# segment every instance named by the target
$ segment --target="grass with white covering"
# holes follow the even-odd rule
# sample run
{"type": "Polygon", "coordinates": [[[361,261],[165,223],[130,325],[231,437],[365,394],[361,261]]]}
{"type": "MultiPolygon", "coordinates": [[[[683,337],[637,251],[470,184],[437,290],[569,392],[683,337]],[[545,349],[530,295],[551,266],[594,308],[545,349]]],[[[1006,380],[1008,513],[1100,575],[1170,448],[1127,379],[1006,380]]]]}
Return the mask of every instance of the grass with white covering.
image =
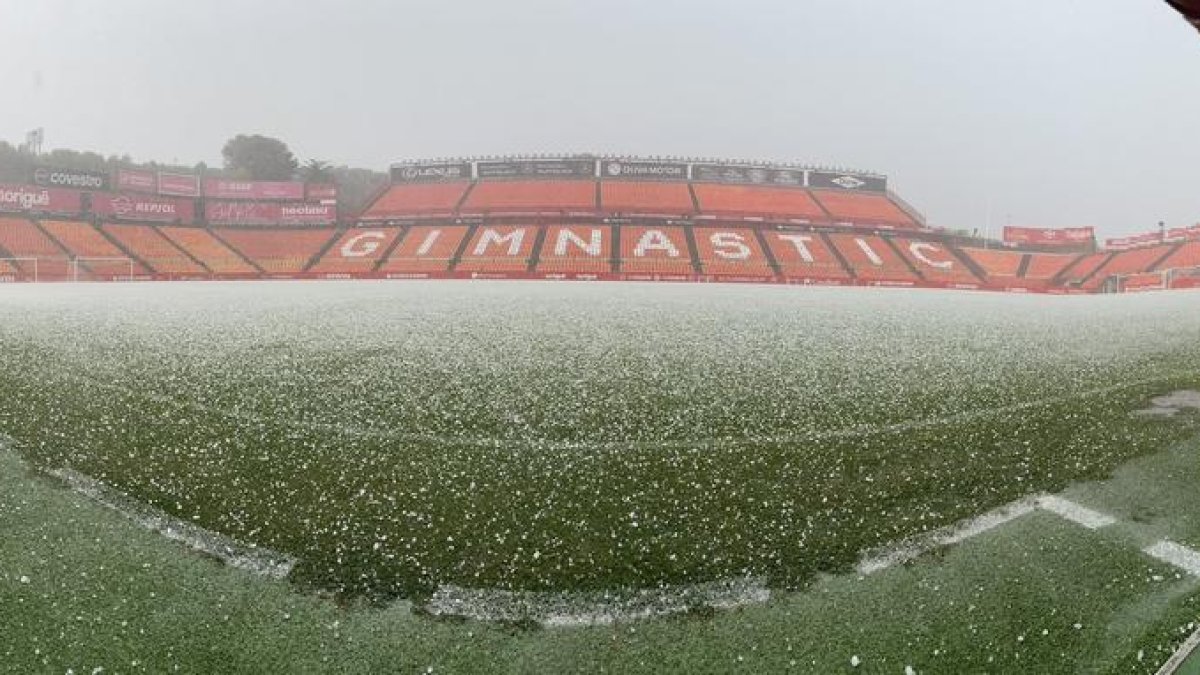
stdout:
{"type": "Polygon", "coordinates": [[[965,519],[1029,494],[1054,491],[1075,480],[1100,478],[1128,459],[1165,447],[1194,429],[1194,417],[1130,416],[1154,395],[1200,386],[1200,294],[1115,297],[1031,297],[941,292],[734,286],[518,283],[267,283],[9,287],[0,298],[0,425],[30,462],[45,469],[71,468],[200,527],[295,557],[294,582],[344,595],[427,598],[440,586],[528,591],[606,591],[758,577],[774,588],[802,588],[820,573],[851,570],[862,552],[965,519]]]}

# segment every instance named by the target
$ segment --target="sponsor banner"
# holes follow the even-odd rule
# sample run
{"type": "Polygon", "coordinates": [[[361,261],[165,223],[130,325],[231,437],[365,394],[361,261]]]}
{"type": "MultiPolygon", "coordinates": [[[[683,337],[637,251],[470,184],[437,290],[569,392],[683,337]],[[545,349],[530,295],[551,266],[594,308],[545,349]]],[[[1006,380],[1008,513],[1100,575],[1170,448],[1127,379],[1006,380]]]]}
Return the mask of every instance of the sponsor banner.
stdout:
{"type": "Polygon", "coordinates": [[[478,178],[595,178],[595,160],[573,160],[569,159],[551,160],[522,160],[477,162],[476,168],[478,178]]]}
{"type": "Polygon", "coordinates": [[[326,200],[337,200],[337,186],[334,184],[307,184],[305,188],[305,196],[308,201],[313,201],[322,202],[326,200]]]}
{"type": "Polygon", "coordinates": [[[157,175],[152,171],[120,169],[116,173],[116,182],[115,189],[122,192],[134,192],[157,193],[158,189],[157,175]]]}
{"type": "Polygon", "coordinates": [[[1066,228],[1034,228],[1028,227],[1006,226],[1003,235],[1003,239],[1006,244],[1029,244],[1067,246],[1076,246],[1093,242],[1095,237],[1094,228],[1090,227],[1066,228]]]}
{"type": "Polygon", "coordinates": [[[706,164],[692,164],[692,179],[699,182],[716,182],[721,183],[801,186],[805,184],[804,170],[796,169],[781,169],[761,166],[706,164]]]}
{"type": "Polygon", "coordinates": [[[79,214],[82,209],[82,193],[77,190],[19,185],[0,184],[0,210],[5,211],[34,212],[48,212],[64,214],[79,214]]]}
{"type": "Polygon", "coordinates": [[[637,160],[606,160],[601,163],[601,178],[676,181],[686,181],[689,176],[688,165],[684,163],[675,163],[637,160]]]}
{"type": "Polygon", "coordinates": [[[88,191],[93,190],[106,190],[109,184],[108,175],[104,173],[71,169],[62,169],[41,167],[34,170],[33,175],[33,183],[39,186],[46,187],[73,189],[88,191]]]}
{"type": "Polygon", "coordinates": [[[814,170],[809,172],[808,183],[809,187],[816,188],[879,192],[887,192],[887,181],[885,177],[866,174],[844,173],[814,170]]]}
{"type": "Polygon", "coordinates": [[[1200,224],[1188,227],[1172,228],[1167,230],[1167,240],[1195,240],[1200,239],[1200,224]]]}
{"type": "Polygon", "coordinates": [[[194,200],[189,199],[179,199],[168,197],[132,194],[95,193],[92,197],[91,209],[93,213],[112,219],[140,221],[193,223],[195,216],[194,200]]]}
{"type": "Polygon", "coordinates": [[[199,177],[195,175],[164,172],[158,172],[158,194],[191,197],[200,197],[199,177]]]}
{"type": "Polygon", "coordinates": [[[306,202],[293,204],[287,203],[228,201],[220,201],[208,200],[205,205],[205,216],[208,223],[224,225],[326,225],[335,223],[337,213],[335,205],[306,202]]]}
{"type": "Polygon", "coordinates": [[[471,164],[466,162],[459,163],[417,164],[391,167],[391,179],[393,183],[411,183],[438,182],[462,180],[470,180],[472,176],[471,164]]]}
{"type": "Polygon", "coordinates": [[[204,181],[204,195],[209,198],[229,199],[264,200],[290,200],[303,201],[305,193],[304,183],[288,181],[246,181],[211,178],[204,181]]]}

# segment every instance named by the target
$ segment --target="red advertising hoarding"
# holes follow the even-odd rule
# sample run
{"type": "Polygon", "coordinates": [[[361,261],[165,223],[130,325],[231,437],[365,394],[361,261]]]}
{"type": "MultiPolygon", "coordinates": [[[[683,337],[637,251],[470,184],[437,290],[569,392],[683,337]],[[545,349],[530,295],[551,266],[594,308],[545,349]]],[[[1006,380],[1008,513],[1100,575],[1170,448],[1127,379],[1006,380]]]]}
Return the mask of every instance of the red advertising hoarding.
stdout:
{"type": "Polygon", "coordinates": [[[188,197],[200,197],[199,179],[196,175],[161,172],[158,175],[158,194],[188,197]]]}
{"type": "Polygon", "coordinates": [[[269,181],[243,181],[212,178],[204,180],[204,193],[207,198],[228,199],[267,200],[293,200],[300,201],[305,199],[305,187],[303,183],[297,182],[269,181]]]}
{"type": "Polygon", "coordinates": [[[115,188],[121,192],[131,192],[154,193],[158,191],[157,175],[152,171],[120,169],[116,172],[115,188]]]}
{"type": "Polygon", "coordinates": [[[337,201],[337,186],[333,184],[306,184],[306,199],[311,202],[337,201]]]}
{"type": "Polygon", "coordinates": [[[95,193],[92,197],[92,212],[109,219],[191,224],[195,218],[194,200],[158,196],[130,194],[95,193]]]}
{"type": "Polygon", "coordinates": [[[218,201],[208,200],[205,205],[205,216],[209,223],[221,225],[324,225],[333,224],[336,220],[336,206],[332,205],[308,202],[295,204],[286,204],[263,202],[218,201]]]}
{"type": "Polygon", "coordinates": [[[1094,241],[1094,227],[1060,228],[1041,228],[1006,226],[1004,230],[1004,242],[1010,244],[1033,244],[1053,246],[1076,246],[1094,241]]]}
{"type": "Polygon", "coordinates": [[[22,185],[0,184],[0,211],[37,212],[45,212],[75,215],[82,211],[82,193],[76,190],[22,185]]]}

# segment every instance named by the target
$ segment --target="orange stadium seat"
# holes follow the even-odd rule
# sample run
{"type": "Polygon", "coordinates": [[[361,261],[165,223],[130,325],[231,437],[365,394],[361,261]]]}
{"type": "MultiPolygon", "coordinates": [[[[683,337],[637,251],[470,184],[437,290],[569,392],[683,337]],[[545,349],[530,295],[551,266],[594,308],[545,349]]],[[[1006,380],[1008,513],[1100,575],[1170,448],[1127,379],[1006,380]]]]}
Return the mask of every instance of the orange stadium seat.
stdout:
{"type": "Polygon", "coordinates": [[[684,229],[679,226],[648,227],[644,226],[629,226],[621,228],[619,233],[621,253],[620,268],[621,273],[628,275],[682,276],[695,274],[684,229]]]}
{"type": "Polygon", "coordinates": [[[892,240],[910,264],[918,270],[927,281],[963,284],[977,284],[981,281],[949,248],[946,244],[903,238],[896,238],[892,240]]]}
{"type": "Polygon", "coordinates": [[[774,273],[754,231],[748,228],[723,227],[694,227],[693,232],[699,260],[704,273],[715,277],[752,277],[766,280],[775,276],[774,273]]]}
{"type": "Polygon", "coordinates": [[[693,186],[702,214],[716,216],[756,217],[817,222],[828,222],[828,217],[806,189],[797,188],[731,185],[698,183],[693,186]]]}
{"type": "Polygon", "coordinates": [[[695,209],[687,183],[622,181],[602,181],[601,186],[601,205],[604,212],[615,213],[665,215],[689,215],[694,213],[695,209]]]}
{"type": "Polygon", "coordinates": [[[221,238],[268,274],[291,275],[303,273],[310,260],[329,242],[336,231],[332,228],[223,228],[218,231],[221,238]]]}
{"type": "Polygon", "coordinates": [[[455,271],[498,273],[522,273],[527,271],[539,228],[535,226],[499,226],[485,225],[478,227],[464,251],[455,271]]]}
{"type": "Polygon", "coordinates": [[[904,284],[915,283],[919,281],[905,262],[882,237],[873,235],[831,234],[830,239],[836,248],[847,261],[853,270],[857,278],[870,282],[886,282],[904,284]]]}
{"type": "Polygon", "coordinates": [[[206,266],[212,273],[222,275],[255,275],[259,272],[235,252],[218,239],[206,229],[198,227],[168,226],[160,226],[159,231],[181,249],[206,266]]]}
{"type": "Polygon", "coordinates": [[[1098,252],[1085,256],[1076,263],[1071,266],[1063,275],[1062,279],[1065,284],[1069,284],[1076,285],[1086,280],[1100,269],[1109,258],[1111,254],[1108,252],[1098,252]]]}
{"type": "Polygon", "coordinates": [[[169,275],[203,275],[208,273],[205,269],[192,260],[154,227],[147,225],[117,224],[103,224],[101,229],[116,240],[128,251],[151,267],[155,273],[169,275]]]}
{"type": "Polygon", "coordinates": [[[145,267],[133,260],[123,251],[106,238],[90,223],[74,221],[60,221],[46,220],[41,222],[42,227],[63,246],[78,261],[77,270],[80,280],[113,279],[128,277],[132,271],[134,275],[150,273],[145,267]]]}
{"type": "Polygon", "coordinates": [[[362,214],[361,220],[378,220],[418,216],[447,216],[453,213],[470,184],[464,181],[443,183],[393,185],[362,214]]]}
{"type": "Polygon", "coordinates": [[[1030,260],[1023,278],[1030,280],[1049,282],[1080,256],[1075,254],[1031,253],[1030,260]]]}
{"type": "Polygon", "coordinates": [[[568,274],[606,274],[612,272],[612,236],[611,225],[579,225],[573,226],[555,225],[548,227],[545,239],[541,249],[537,270],[541,273],[568,274]]]}
{"type": "Polygon", "coordinates": [[[1085,288],[1098,288],[1103,284],[1104,280],[1112,276],[1123,276],[1140,273],[1151,272],[1157,268],[1156,263],[1166,255],[1171,248],[1168,244],[1128,250],[1117,253],[1109,263],[1097,274],[1085,284],[1085,288]]]}
{"type": "Polygon", "coordinates": [[[354,228],[343,233],[324,255],[308,272],[320,274],[351,274],[362,275],[372,273],[379,262],[394,242],[402,233],[402,228],[354,228]]]}
{"type": "Polygon", "coordinates": [[[447,272],[451,262],[468,231],[468,226],[414,226],[409,229],[392,253],[379,268],[379,273],[397,275],[421,275],[447,272]]]}
{"type": "Polygon", "coordinates": [[[1200,241],[1191,241],[1186,243],[1167,258],[1158,268],[1162,270],[1187,268],[1200,267],[1200,241]]]}
{"type": "Polygon", "coordinates": [[[849,274],[818,233],[783,230],[764,232],[764,237],[785,279],[794,280],[832,280],[849,279],[849,274]]]}
{"type": "Polygon", "coordinates": [[[1021,264],[1026,254],[1019,251],[996,249],[964,248],[959,249],[985,272],[987,280],[1000,281],[1011,281],[1017,278],[1021,264]]]}
{"type": "Polygon", "coordinates": [[[845,222],[859,224],[877,224],[901,227],[917,227],[913,219],[885,195],[860,192],[846,192],[827,190],[813,190],[814,196],[827,211],[834,222],[845,222]]]}
{"type": "Polygon", "coordinates": [[[462,214],[517,213],[527,214],[544,213],[593,213],[597,211],[596,198],[596,182],[589,180],[547,180],[543,181],[499,181],[478,183],[471,191],[461,209],[462,214]]]}
{"type": "MultiPolygon", "coordinates": [[[[50,239],[30,220],[17,217],[0,218],[0,247],[10,256],[20,258],[36,258],[36,264],[28,261],[11,261],[10,265],[24,272],[25,278],[32,278],[36,275],[37,280],[46,281],[61,281],[71,278],[71,267],[68,253],[50,239]]],[[[6,255],[0,252],[0,258],[6,255]]]]}

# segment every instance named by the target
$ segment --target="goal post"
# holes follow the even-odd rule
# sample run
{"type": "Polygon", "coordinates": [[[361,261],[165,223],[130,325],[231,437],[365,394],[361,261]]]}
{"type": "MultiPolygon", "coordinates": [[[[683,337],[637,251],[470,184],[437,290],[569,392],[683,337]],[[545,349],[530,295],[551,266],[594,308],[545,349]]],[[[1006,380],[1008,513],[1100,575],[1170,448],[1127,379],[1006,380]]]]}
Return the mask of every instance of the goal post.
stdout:
{"type": "Polygon", "coordinates": [[[38,267],[38,259],[34,257],[0,257],[0,280],[6,280],[19,281],[25,279],[35,282],[39,280],[38,267]]]}
{"type": "Polygon", "coordinates": [[[75,282],[90,280],[131,281],[135,276],[133,259],[126,257],[102,257],[80,256],[71,259],[71,280],[75,282]]]}

